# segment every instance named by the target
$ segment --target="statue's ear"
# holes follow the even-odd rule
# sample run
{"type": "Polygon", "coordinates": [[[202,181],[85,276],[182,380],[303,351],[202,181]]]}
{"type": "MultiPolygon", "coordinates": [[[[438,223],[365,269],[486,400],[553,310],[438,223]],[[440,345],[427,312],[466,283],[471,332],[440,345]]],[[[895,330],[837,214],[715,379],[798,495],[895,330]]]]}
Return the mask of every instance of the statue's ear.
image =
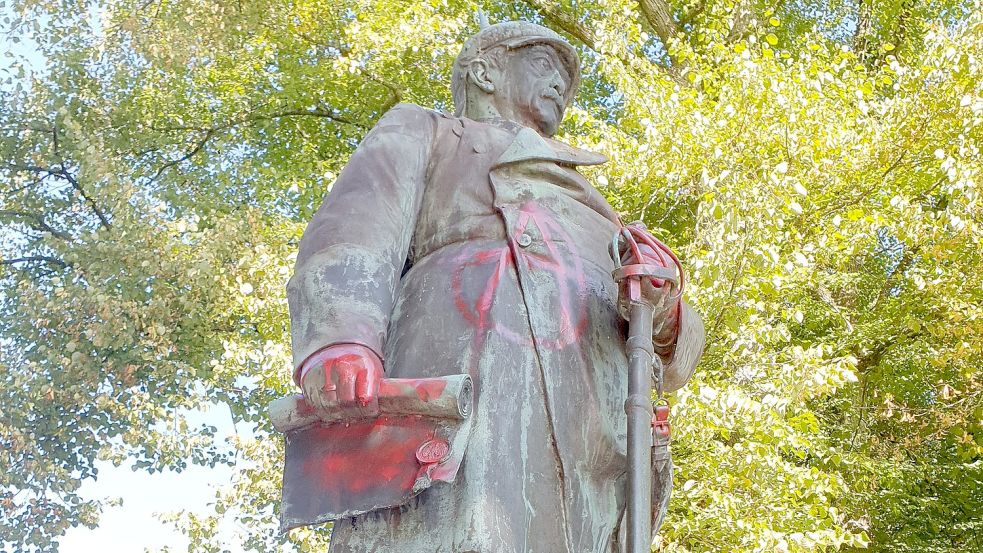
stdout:
{"type": "Polygon", "coordinates": [[[487,61],[481,58],[477,58],[470,62],[467,74],[469,80],[485,93],[492,94],[495,90],[495,84],[491,73],[494,71],[489,65],[487,61]]]}

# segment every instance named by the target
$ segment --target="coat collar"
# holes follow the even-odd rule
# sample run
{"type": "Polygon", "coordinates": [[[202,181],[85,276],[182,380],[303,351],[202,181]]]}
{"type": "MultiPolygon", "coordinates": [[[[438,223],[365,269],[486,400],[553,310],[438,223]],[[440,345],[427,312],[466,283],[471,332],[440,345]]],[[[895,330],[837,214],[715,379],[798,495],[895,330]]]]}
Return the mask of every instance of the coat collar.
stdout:
{"type": "Polygon", "coordinates": [[[555,140],[543,137],[538,133],[527,127],[523,127],[517,133],[511,143],[499,157],[493,165],[493,167],[530,160],[549,161],[572,166],[595,165],[607,162],[607,156],[571,146],[555,140]]]}

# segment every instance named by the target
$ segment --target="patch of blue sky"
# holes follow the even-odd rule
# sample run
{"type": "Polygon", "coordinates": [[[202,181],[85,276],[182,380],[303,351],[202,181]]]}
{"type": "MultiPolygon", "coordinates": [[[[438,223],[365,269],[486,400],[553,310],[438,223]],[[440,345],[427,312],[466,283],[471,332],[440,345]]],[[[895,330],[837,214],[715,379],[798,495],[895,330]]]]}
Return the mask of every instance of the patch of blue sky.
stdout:
{"type": "MultiPolygon", "coordinates": [[[[160,520],[162,515],[184,511],[206,514],[210,512],[218,489],[230,482],[237,468],[221,465],[212,468],[190,465],[181,472],[167,471],[151,474],[141,470],[132,470],[129,462],[117,467],[109,462],[98,462],[99,478],[85,482],[79,492],[83,498],[109,501],[118,499],[120,503],[103,509],[98,528],[90,529],[80,527],[69,530],[59,543],[60,553],[88,553],[96,550],[105,553],[125,553],[143,551],[190,550],[188,539],[171,525],[160,520]]],[[[226,407],[217,405],[206,409],[184,413],[192,426],[209,425],[217,428],[216,436],[219,441],[249,430],[241,425],[236,429],[226,407]]],[[[227,546],[229,553],[238,553],[233,540],[231,535],[227,546]]]]}

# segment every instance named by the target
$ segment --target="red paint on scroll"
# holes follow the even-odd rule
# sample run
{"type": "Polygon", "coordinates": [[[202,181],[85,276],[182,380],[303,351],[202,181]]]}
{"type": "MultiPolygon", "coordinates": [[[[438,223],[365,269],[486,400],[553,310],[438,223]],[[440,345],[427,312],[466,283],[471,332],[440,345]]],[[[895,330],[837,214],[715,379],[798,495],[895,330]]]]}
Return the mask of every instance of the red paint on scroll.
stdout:
{"type": "Polygon", "coordinates": [[[420,400],[428,402],[438,399],[442,394],[446,386],[446,382],[438,379],[422,378],[424,379],[383,379],[380,384],[379,397],[390,397],[409,396],[416,395],[420,400]]]}
{"type": "Polygon", "coordinates": [[[336,502],[343,504],[344,495],[355,494],[382,495],[405,492],[412,488],[417,468],[416,453],[421,444],[433,438],[433,423],[420,417],[382,417],[349,423],[335,423],[306,430],[304,447],[314,449],[294,457],[302,459],[301,466],[306,480],[323,494],[337,494],[336,502]]]}

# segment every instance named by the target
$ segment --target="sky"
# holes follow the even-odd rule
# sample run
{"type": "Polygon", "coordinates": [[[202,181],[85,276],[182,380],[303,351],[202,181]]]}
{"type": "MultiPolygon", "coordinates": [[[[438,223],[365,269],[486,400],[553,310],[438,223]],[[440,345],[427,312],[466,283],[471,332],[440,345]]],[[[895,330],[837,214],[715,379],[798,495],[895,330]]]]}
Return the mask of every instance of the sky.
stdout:
{"type": "MultiPolygon", "coordinates": [[[[160,522],[156,515],[183,510],[208,513],[218,488],[229,483],[234,470],[229,467],[208,468],[192,466],[180,473],[168,471],[151,475],[143,471],[133,471],[125,464],[117,468],[107,462],[98,463],[99,480],[84,483],[79,494],[88,499],[121,497],[122,505],[104,510],[97,529],[72,528],[60,542],[60,553],[124,553],[162,550],[166,545],[173,551],[188,551],[188,540],[171,526],[160,522]]],[[[218,427],[218,442],[235,433],[228,410],[217,407],[189,416],[189,425],[209,424],[218,427]]]]}
{"type": "MultiPolygon", "coordinates": [[[[173,551],[187,551],[189,543],[186,537],[170,525],[160,522],[158,515],[182,510],[209,513],[217,490],[230,482],[234,468],[220,466],[215,468],[192,466],[180,473],[168,472],[153,474],[131,470],[128,464],[116,467],[106,461],[97,464],[99,475],[97,480],[87,480],[78,492],[86,499],[122,499],[121,505],[104,509],[97,529],[73,528],[60,540],[60,553],[132,553],[159,551],[166,547],[173,551]]],[[[14,60],[21,60],[28,71],[43,74],[45,70],[45,59],[37,51],[34,43],[22,35],[16,43],[11,35],[0,29],[0,74],[10,70],[14,60]]],[[[217,427],[217,442],[235,433],[230,414],[223,406],[189,414],[189,425],[205,424],[217,427]]],[[[10,3],[0,1],[0,19],[14,15],[10,3]]],[[[31,80],[28,73],[22,85],[27,86],[31,80]]],[[[96,22],[100,15],[94,11],[91,16],[96,22]]],[[[230,545],[231,553],[239,552],[230,545]]]]}

